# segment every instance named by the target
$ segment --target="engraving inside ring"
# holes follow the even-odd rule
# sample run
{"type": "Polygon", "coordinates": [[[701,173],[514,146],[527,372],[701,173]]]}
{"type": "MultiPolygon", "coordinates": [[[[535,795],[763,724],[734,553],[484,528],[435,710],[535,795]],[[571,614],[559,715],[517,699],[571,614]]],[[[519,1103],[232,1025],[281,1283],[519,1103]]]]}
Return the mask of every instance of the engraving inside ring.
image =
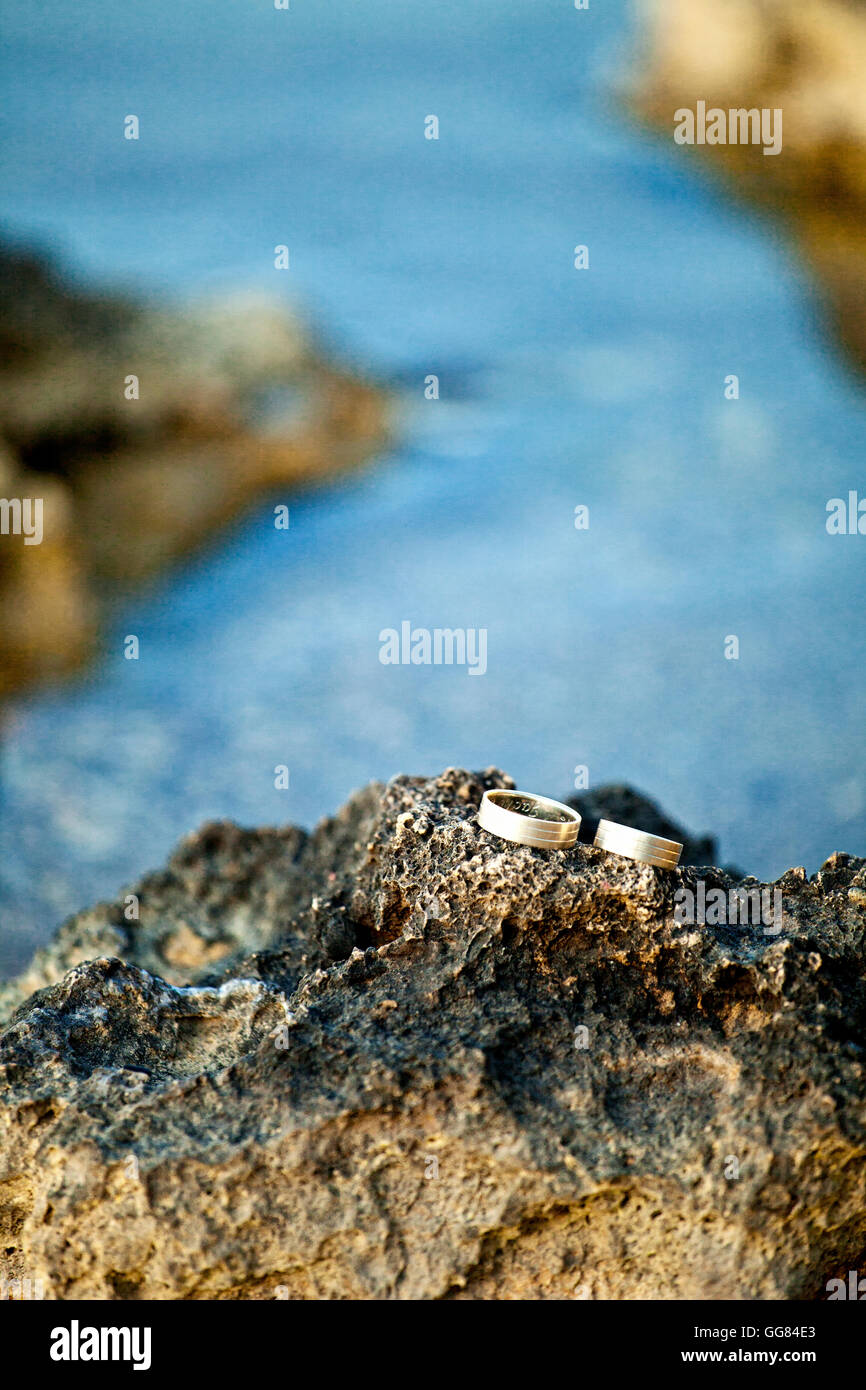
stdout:
{"type": "Polygon", "coordinates": [[[512,812],[539,820],[570,824],[575,818],[553,807],[540,804],[528,796],[498,796],[492,792],[488,798],[494,804],[512,812]]]}

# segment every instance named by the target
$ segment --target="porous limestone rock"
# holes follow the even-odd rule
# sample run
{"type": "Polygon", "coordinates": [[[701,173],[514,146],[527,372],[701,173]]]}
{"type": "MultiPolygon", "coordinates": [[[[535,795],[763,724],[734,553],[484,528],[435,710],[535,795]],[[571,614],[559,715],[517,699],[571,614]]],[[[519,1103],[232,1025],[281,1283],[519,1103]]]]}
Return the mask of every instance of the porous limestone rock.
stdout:
{"type": "Polygon", "coordinates": [[[864,1092],[866,861],[838,853],[810,880],[797,868],[783,876],[784,928],[683,925],[673,915],[677,887],[733,882],[718,868],[658,871],[580,844],[568,852],[531,850],[493,838],[475,823],[483,790],[513,784],[502,773],[448,770],[435,779],[401,777],[366,789],[312,833],[208,825],[135,889],[141,921],[124,918],[124,900],[79,915],[4,994],[0,1064],[0,1276],[40,1280],[51,1299],[823,1298],[827,1278],[862,1261],[866,1237],[866,1098],[864,1092]]]}

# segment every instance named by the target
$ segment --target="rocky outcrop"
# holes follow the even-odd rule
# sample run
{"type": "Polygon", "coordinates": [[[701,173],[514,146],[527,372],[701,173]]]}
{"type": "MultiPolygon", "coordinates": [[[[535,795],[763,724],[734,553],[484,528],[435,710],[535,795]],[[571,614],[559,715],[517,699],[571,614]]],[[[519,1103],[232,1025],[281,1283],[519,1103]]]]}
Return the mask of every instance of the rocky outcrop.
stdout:
{"type": "Polygon", "coordinates": [[[512,784],[501,773],[449,770],[437,779],[406,778],[366,789],[312,833],[208,825],[130,895],[74,918],[23,979],[5,990],[0,1070],[0,1275],[40,1281],[51,1298],[734,1298],[819,1298],[837,1268],[856,1268],[866,1245],[866,1100],[864,1096],[866,861],[836,854],[812,880],[793,868],[776,885],[783,895],[782,929],[679,922],[674,895],[682,887],[734,885],[720,869],[688,867],[664,873],[582,845],[563,853],[513,847],[479,829],[475,815],[484,788],[512,784]]]}
{"type": "Polygon", "coordinates": [[[295,489],[357,465],[383,444],[386,428],[384,401],[378,391],[321,359],[293,318],[265,297],[226,298],[186,310],[136,303],[69,287],[50,266],[25,253],[0,249],[0,493],[6,499],[42,499],[42,543],[27,544],[22,534],[0,535],[0,696],[36,680],[61,676],[82,663],[94,650],[101,617],[100,593],[118,593],[188,554],[262,495],[290,501],[295,489]]]}
{"type": "Polygon", "coordinates": [[[711,0],[653,0],[642,7],[641,56],[636,64],[631,94],[636,108],[672,137],[675,111],[705,101],[707,107],[783,110],[783,146],[780,154],[766,157],[760,144],[717,144],[679,150],[682,160],[701,159],[705,167],[726,173],[736,193],[778,211],[821,285],[835,330],[858,365],[866,369],[866,89],[866,8],[849,0],[817,0],[807,5],[794,0],[732,0],[720,5],[711,0]]]}

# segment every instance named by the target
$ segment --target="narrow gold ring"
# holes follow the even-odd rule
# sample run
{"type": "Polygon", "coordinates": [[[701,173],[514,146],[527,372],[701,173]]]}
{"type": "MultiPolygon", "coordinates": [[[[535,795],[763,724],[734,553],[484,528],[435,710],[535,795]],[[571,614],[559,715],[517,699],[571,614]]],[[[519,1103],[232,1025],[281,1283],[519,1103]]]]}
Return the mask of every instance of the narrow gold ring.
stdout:
{"type": "Polygon", "coordinates": [[[599,822],[593,844],[597,847],[623,856],[638,862],[664,868],[673,868],[677,866],[683,847],[681,843],[643,832],[602,818],[599,822]]]}
{"type": "Polygon", "coordinates": [[[484,793],[478,815],[478,824],[490,833],[512,842],[542,849],[568,849],[576,843],[582,817],[571,807],[551,799],[519,791],[496,789],[484,793]]]}

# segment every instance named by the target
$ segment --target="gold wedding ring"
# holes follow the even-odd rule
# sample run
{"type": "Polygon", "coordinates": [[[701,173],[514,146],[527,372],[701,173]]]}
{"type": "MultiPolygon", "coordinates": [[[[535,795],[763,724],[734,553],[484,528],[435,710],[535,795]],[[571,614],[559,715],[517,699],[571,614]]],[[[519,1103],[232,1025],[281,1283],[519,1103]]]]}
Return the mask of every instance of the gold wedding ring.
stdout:
{"type": "Polygon", "coordinates": [[[512,842],[542,849],[568,849],[576,843],[582,817],[569,806],[547,798],[519,791],[498,789],[484,793],[478,815],[478,824],[490,833],[512,842]]]}
{"type": "Polygon", "coordinates": [[[681,843],[649,834],[602,818],[599,822],[594,841],[596,847],[624,856],[637,862],[669,869],[677,866],[683,847],[681,843]]]}

